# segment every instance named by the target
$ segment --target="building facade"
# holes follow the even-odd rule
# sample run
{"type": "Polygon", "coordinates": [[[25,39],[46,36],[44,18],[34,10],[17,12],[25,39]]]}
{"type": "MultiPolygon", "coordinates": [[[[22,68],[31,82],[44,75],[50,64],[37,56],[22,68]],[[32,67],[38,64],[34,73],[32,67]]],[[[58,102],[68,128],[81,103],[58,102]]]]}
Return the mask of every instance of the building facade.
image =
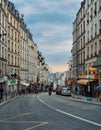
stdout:
{"type": "Polygon", "coordinates": [[[27,34],[28,32],[27,27],[24,21],[23,16],[23,14],[20,19],[20,59],[19,57],[20,63],[20,83],[22,83],[29,82],[27,81],[28,79],[28,38],[27,34]]]}
{"type": "Polygon", "coordinates": [[[8,84],[7,86],[9,87],[7,89],[11,91],[11,95],[13,95],[13,93],[15,93],[18,89],[18,81],[17,77],[19,77],[20,66],[19,65],[19,55],[20,49],[19,51],[20,39],[20,33],[19,18],[19,13],[15,8],[14,4],[12,2],[8,1],[7,6],[7,14],[8,24],[7,22],[8,26],[7,25],[8,31],[7,30],[8,35],[8,53],[7,68],[8,84]]]}
{"type": "Polygon", "coordinates": [[[23,15],[20,15],[18,11],[15,7],[13,3],[7,0],[0,0],[0,87],[1,85],[5,88],[9,88],[10,91],[17,91],[24,82],[25,87],[30,85],[32,81],[34,82],[38,82],[38,78],[40,78],[39,82],[41,83],[45,82],[45,80],[49,78],[48,73],[47,74],[48,69],[45,69],[44,63],[45,65],[45,60],[42,55],[41,56],[39,56],[37,44],[34,43],[32,34],[28,28],[27,27],[24,21],[23,15]]]}
{"type": "MultiPolygon", "coordinates": [[[[92,80],[94,81],[92,84],[93,88],[95,84],[96,87],[96,84],[95,83],[99,82],[99,81],[98,77],[101,77],[101,76],[99,76],[99,71],[98,69],[93,67],[93,65],[96,61],[100,53],[101,47],[101,1],[99,0],[84,0],[81,2],[81,6],[78,12],[77,13],[76,18],[73,23],[73,43],[72,50],[73,66],[72,70],[74,77],[74,78],[78,79],[85,79],[85,83],[81,80],[82,81],[77,83],[82,84],[86,84],[92,80]]],[[[93,89],[94,91],[94,88],[93,89]]]]}
{"type": "Polygon", "coordinates": [[[17,73],[15,74],[19,76],[19,72],[20,68],[19,63],[19,52],[20,52],[19,48],[20,42],[20,33],[19,18],[19,14],[18,12],[15,8],[14,4],[10,2],[8,2],[7,10],[8,26],[8,66],[11,70],[11,74],[17,73]]]}
{"type": "Polygon", "coordinates": [[[7,1],[6,0],[2,0],[0,3],[0,84],[1,84],[5,87],[6,86],[7,76],[6,78],[7,74],[7,64],[8,58],[7,60],[8,56],[7,57],[8,53],[7,51],[8,49],[7,32],[7,20],[8,22],[7,17],[7,1]]]}

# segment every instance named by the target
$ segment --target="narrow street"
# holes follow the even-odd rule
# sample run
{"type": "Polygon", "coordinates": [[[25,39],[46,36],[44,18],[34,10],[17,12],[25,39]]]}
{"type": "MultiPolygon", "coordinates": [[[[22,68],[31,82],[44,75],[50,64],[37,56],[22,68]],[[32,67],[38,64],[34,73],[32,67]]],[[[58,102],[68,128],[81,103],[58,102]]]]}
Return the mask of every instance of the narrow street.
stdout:
{"type": "Polygon", "coordinates": [[[100,130],[101,128],[101,107],[97,105],[89,104],[80,102],[76,102],[71,100],[71,97],[62,97],[53,93],[52,96],[49,96],[48,93],[44,93],[40,94],[24,95],[2,106],[0,106],[0,130],[82,130],[100,130]]]}

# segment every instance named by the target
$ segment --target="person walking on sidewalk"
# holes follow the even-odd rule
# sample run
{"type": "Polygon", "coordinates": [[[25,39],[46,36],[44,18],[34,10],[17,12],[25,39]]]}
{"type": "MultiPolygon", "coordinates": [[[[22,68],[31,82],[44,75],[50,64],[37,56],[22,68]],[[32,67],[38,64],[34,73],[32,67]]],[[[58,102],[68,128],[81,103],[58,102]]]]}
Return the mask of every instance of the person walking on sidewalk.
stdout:
{"type": "Polygon", "coordinates": [[[3,102],[3,93],[4,91],[1,85],[0,88],[0,103],[3,102]]]}
{"type": "Polygon", "coordinates": [[[75,89],[75,93],[77,96],[78,92],[78,87],[76,85],[75,89]]]}
{"type": "Polygon", "coordinates": [[[101,102],[101,87],[100,85],[97,89],[97,90],[99,94],[99,99],[101,102]]]}
{"type": "Polygon", "coordinates": [[[98,90],[99,86],[99,85],[98,83],[95,89],[95,93],[97,101],[99,100],[99,96],[100,94],[98,90]]]}

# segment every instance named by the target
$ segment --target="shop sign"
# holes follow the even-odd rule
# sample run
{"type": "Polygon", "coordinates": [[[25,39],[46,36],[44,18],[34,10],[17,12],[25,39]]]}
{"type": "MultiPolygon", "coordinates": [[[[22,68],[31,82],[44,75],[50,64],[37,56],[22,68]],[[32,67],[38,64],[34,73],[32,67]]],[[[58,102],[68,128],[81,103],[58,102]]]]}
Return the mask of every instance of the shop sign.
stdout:
{"type": "Polygon", "coordinates": [[[14,79],[10,81],[11,84],[15,84],[16,83],[16,79],[14,79]]]}

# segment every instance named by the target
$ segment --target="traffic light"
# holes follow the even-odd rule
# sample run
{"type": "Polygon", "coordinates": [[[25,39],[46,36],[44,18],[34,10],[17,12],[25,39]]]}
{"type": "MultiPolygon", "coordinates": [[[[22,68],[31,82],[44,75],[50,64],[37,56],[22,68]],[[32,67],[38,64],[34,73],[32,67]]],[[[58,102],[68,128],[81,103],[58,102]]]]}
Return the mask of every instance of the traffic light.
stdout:
{"type": "Polygon", "coordinates": [[[17,74],[15,72],[14,74],[14,78],[16,78],[17,74]]]}
{"type": "Polygon", "coordinates": [[[10,75],[13,77],[16,78],[17,74],[15,73],[10,75]]]}

